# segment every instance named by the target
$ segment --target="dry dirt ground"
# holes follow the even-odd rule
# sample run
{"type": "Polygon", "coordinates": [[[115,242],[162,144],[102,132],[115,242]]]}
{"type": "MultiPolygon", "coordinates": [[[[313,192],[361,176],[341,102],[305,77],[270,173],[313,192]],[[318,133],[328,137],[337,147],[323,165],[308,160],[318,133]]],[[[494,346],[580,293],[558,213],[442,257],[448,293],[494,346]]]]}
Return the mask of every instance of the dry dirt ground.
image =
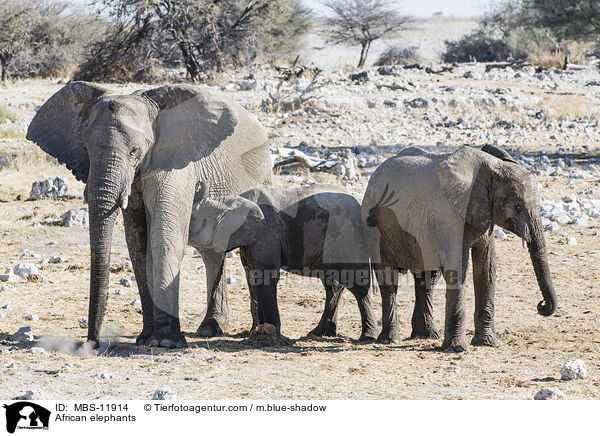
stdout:
{"type": "MultiPolygon", "coordinates": [[[[133,345],[141,326],[140,308],[131,304],[138,297],[136,288],[123,288],[118,280],[131,277],[133,272],[123,264],[128,256],[120,221],[114,235],[110,296],[104,326],[107,336],[99,355],[78,356],[68,352],[71,343],[85,339],[86,329],[79,326],[79,320],[86,316],[89,273],[89,248],[86,228],[31,226],[35,222],[83,206],[81,199],[26,201],[32,182],[42,176],[60,175],[67,178],[72,195],[84,190],[64,167],[57,166],[33,145],[23,139],[23,130],[37,107],[63,85],[51,81],[27,81],[0,88],[0,103],[7,104],[19,115],[14,134],[0,142],[0,154],[11,158],[8,167],[0,170],[0,263],[3,269],[24,261],[40,261],[20,257],[26,248],[44,259],[58,255],[67,257],[67,262],[42,267],[43,282],[19,282],[14,290],[0,292],[0,307],[8,305],[9,309],[0,310],[0,398],[18,398],[30,389],[41,389],[46,399],[149,399],[157,388],[169,387],[182,399],[531,399],[542,387],[558,387],[570,399],[600,399],[600,244],[598,220],[591,220],[587,226],[561,225],[559,231],[546,233],[556,290],[560,300],[556,314],[545,319],[537,314],[536,306],[541,297],[528,254],[514,234],[496,243],[499,258],[496,324],[505,345],[498,348],[470,347],[462,354],[444,353],[438,349],[442,341],[405,339],[394,345],[355,344],[360,328],[358,309],[350,293],[345,293],[340,309],[338,338],[318,340],[303,337],[319,320],[325,293],[317,280],[286,275],[278,287],[283,334],[293,340],[291,345],[256,348],[245,339],[250,323],[248,290],[241,278],[239,256],[228,260],[229,276],[239,276],[229,287],[230,324],[225,337],[205,340],[194,335],[205,311],[205,276],[201,261],[189,250],[183,264],[181,292],[181,323],[190,347],[183,350],[142,349],[133,345]],[[562,382],[559,373],[562,364],[573,357],[585,360],[590,374],[586,379],[562,382]],[[14,343],[9,337],[23,326],[31,326],[36,342],[14,343]],[[565,245],[565,236],[576,236],[579,245],[565,245]],[[37,321],[23,319],[30,312],[39,316],[37,321]],[[117,296],[118,289],[128,291],[117,296]]],[[[266,126],[286,131],[285,140],[274,134],[275,143],[299,143],[311,129],[313,119],[255,112],[266,126]]],[[[563,177],[540,176],[544,197],[553,198],[594,188],[598,195],[599,178],[569,180],[563,177]]],[[[356,125],[369,121],[366,105],[362,110],[348,109],[333,126],[320,125],[318,144],[328,144],[342,137],[347,145],[365,144],[359,137],[353,144],[343,132],[354,115],[356,125]]],[[[401,338],[408,338],[413,302],[412,279],[402,279],[398,299],[401,338]]],[[[318,181],[342,183],[360,197],[367,183],[368,171],[356,182],[343,182],[328,174],[310,174],[318,181]]],[[[441,128],[434,131],[451,146],[469,141],[463,130],[441,128]]],[[[563,146],[587,144],[594,148],[598,125],[577,136],[564,140],[563,146]]],[[[459,91],[473,85],[472,80],[434,75],[430,83],[447,81],[459,91]]],[[[435,294],[435,314],[439,327],[443,325],[444,292],[441,284],[435,294]]],[[[383,130],[396,128],[400,118],[413,116],[400,113],[382,120],[383,130]]],[[[413,142],[432,143],[426,128],[418,139],[408,125],[406,136],[413,142]]],[[[467,312],[473,314],[472,283],[467,283],[467,312]]],[[[481,78],[477,87],[500,87],[498,80],[481,78]]],[[[383,87],[374,98],[384,98],[393,91],[383,87]]],[[[543,91],[520,84],[524,94],[543,91]]],[[[290,177],[277,177],[277,184],[290,184],[290,177]]],[[[522,150],[535,150],[535,140],[522,150]]],[[[374,298],[377,312],[380,308],[378,293],[374,298]]],[[[466,333],[473,334],[472,320],[466,333]]],[[[127,84],[127,91],[139,87],[127,84]]]]}

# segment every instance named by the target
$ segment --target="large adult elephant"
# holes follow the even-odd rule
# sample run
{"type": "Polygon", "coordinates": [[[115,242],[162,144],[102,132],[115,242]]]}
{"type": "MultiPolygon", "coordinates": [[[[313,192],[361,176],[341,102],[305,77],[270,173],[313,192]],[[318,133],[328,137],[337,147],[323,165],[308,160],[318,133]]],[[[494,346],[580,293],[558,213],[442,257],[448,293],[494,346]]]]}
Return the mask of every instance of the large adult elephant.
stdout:
{"type": "Polygon", "coordinates": [[[399,270],[411,270],[415,278],[415,307],[412,320],[412,337],[438,337],[432,313],[432,289],[441,272],[446,282],[446,313],[443,349],[457,351],[465,350],[465,314],[463,290],[470,250],[472,256],[475,297],[475,328],[474,345],[498,345],[500,341],[494,328],[494,305],[496,258],[492,229],[495,224],[520,236],[527,244],[539,286],[544,299],[537,308],[541,315],[548,316],[555,312],[557,305],[541,223],[539,202],[534,179],[504,151],[494,147],[486,147],[482,150],[464,146],[451,153],[431,153],[416,147],[407,148],[381,165],[370,178],[362,206],[362,214],[371,256],[380,286],[382,298],[383,326],[379,341],[392,343],[398,339],[398,325],[395,302],[399,270]]]}
{"type": "MultiPolygon", "coordinates": [[[[27,137],[70,169],[76,178],[86,183],[85,197],[89,204],[91,265],[88,340],[97,345],[106,306],[112,232],[119,208],[123,209],[126,238],[141,298],[144,328],[135,343],[171,347],[182,347],[187,343],[180,329],[178,299],[181,263],[187,242],[190,216],[196,188],[201,181],[209,182],[211,196],[236,194],[271,181],[271,163],[265,130],[246,110],[218,92],[189,86],[170,85],[126,95],[113,95],[108,89],[86,82],[72,82],[57,92],[40,108],[29,126],[27,137]]],[[[227,321],[226,291],[222,277],[215,283],[223,256],[206,250],[202,255],[207,267],[208,301],[206,315],[198,331],[205,336],[221,335],[227,321]]]]}

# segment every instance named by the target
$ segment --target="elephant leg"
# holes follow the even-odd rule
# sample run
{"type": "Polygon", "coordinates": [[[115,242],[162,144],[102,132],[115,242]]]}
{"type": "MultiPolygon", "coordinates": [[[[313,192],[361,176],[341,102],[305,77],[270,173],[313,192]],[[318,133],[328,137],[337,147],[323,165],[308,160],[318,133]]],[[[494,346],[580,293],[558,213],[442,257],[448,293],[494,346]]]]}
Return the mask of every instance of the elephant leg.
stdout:
{"type": "Polygon", "coordinates": [[[215,252],[211,250],[202,250],[201,254],[206,268],[207,304],[206,315],[197,330],[198,335],[204,337],[212,337],[223,336],[224,332],[228,324],[228,312],[226,282],[226,273],[224,263],[224,255],[215,252]]]}
{"type": "Polygon", "coordinates": [[[359,309],[361,317],[361,334],[359,338],[359,342],[372,342],[378,339],[379,331],[373,309],[371,298],[372,294],[370,285],[366,285],[362,286],[355,286],[349,289],[356,299],[359,309]]]}
{"type": "Polygon", "coordinates": [[[440,339],[440,334],[435,325],[433,314],[432,296],[434,287],[441,274],[437,271],[424,271],[420,272],[413,272],[415,287],[415,304],[412,319],[412,329],[411,338],[440,339]]]}
{"type": "Polygon", "coordinates": [[[442,349],[445,351],[463,352],[466,348],[466,333],[465,312],[464,289],[464,280],[466,271],[468,256],[468,247],[464,247],[462,259],[462,265],[452,268],[444,268],[443,273],[446,283],[445,333],[442,349]]]}
{"type": "Polygon", "coordinates": [[[143,327],[142,331],[136,340],[136,345],[146,345],[148,340],[152,334],[154,326],[153,305],[152,299],[149,288],[147,270],[147,226],[146,215],[139,185],[133,184],[128,208],[123,213],[125,233],[126,239],[140,297],[142,309],[143,321],[143,327]]]}
{"type": "Polygon", "coordinates": [[[398,319],[396,305],[396,298],[399,276],[399,272],[397,268],[392,268],[389,264],[383,267],[378,267],[375,269],[382,300],[382,330],[377,339],[378,342],[385,343],[394,343],[398,342],[398,319]]]}
{"type": "Polygon", "coordinates": [[[475,312],[474,316],[475,330],[475,334],[471,345],[499,346],[503,344],[498,336],[495,329],[494,320],[495,305],[494,305],[496,281],[496,261],[495,244],[494,239],[487,234],[485,234],[475,241],[472,247],[472,254],[473,274],[475,297],[475,312]]]}
{"type": "Polygon", "coordinates": [[[188,239],[188,234],[195,187],[195,183],[190,183],[191,177],[187,171],[158,172],[144,180],[144,201],[147,206],[149,241],[152,268],[146,271],[151,278],[148,283],[153,304],[154,330],[147,345],[166,347],[186,347],[186,341],[181,331],[179,316],[179,298],[180,270],[188,239]]]}
{"type": "Polygon", "coordinates": [[[337,318],[339,302],[344,289],[342,285],[336,281],[327,280],[326,278],[322,278],[322,282],[326,292],[324,311],[318,325],[308,334],[317,337],[333,337],[337,335],[337,318]]]}

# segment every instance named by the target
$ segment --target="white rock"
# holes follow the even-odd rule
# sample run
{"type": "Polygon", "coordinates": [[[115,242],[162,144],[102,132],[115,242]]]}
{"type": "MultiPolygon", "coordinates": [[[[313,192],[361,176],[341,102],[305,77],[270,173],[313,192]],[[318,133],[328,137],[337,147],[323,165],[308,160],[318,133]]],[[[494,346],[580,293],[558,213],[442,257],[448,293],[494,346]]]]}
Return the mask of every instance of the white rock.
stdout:
{"type": "Polygon", "coordinates": [[[132,306],[137,307],[141,307],[141,301],[138,299],[134,300],[129,304],[132,306]]]}
{"type": "Polygon", "coordinates": [[[30,390],[25,393],[23,397],[26,400],[31,400],[35,401],[44,399],[44,394],[42,390],[38,389],[33,389],[35,390],[30,390]]]}
{"type": "Polygon", "coordinates": [[[579,226],[586,227],[588,224],[588,216],[584,215],[582,215],[574,220],[574,224],[578,225],[579,226]]]}
{"type": "Polygon", "coordinates": [[[33,313],[28,313],[30,314],[25,315],[24,319],[26,320],[35,321],[39,320],[39,316],[38,315],[33,313]]]}
{"type": "Polygon", "coordinates": [[[34,340],[34,336],[29,326],[25,326],[27,327],[21,327],[16,333],[11,336],[11,340],[14,341],[21,342],[32,341],[34,340]]]}
{"type": "Polygon", "coordinates": [[[87,328],[88,326],[88,319],[86,317],[79,319],[79,326],[82,328],[87,328]]]}
{"type": "Polygon", "coordinates": [[[575,202],[576,200],[576,196],[572,194],[565,196],[562,199],[562,200],[564,203],[568,203],[575,202]]]}
{"type": "Polygon", "coordinates": [[[60,198],[67,195],[68,187],[66,180],[60,177],[49,178],[42,178],[33,183],[30,193],[30,199],[60,198]]]}
{"type": "Polygon", "coordinates": [[[495,238],[503,240],[508,238],[508,236],[503,229],[499,228],[498,228],[494,230],[494,236],[495,238]]]}
{"type": "Polygon", "coordinates": [[[578,243],[575,237],[571,236],[570,236],[566,238],[566,241],[567,245],[578,245],[578,243]]]}
{"type": "Polygon", "coordinates": [[[54,256],[49,258],[48,262],[52,264],[64,263],[65,262],[68,260],[66,257],[58,256],[54,256]]]}
{"type": "Polygon", "coordinates": [[[132,287],[132,281],[130,279],[126,278],[121,278],[119,283],[123,286],[126,287],[132,287]]]}
{"type": "Polygon", "coordinates": [[[15,274],[11,272],[11,273],[0,274],[0,281],[2,281],[12,283],[16,283],[21,281],[21,278],[15,274]]]}
{"type": "Polygon", "coordinates": [[[544,388],[537,392],[534,397],[534,400],[547,400],[564,399],[565,397],[564,393],[557,388],[544,388]]]}
{"type": "Polygon", "coordinates": [[[15,267],[14,272],[15,274],[24,279],[27,279],[28,276],[34,274],[38,274],[39,271],[37,266],[35,264],[31,263],[20,263],[15,267]]]}
{"type": "Polygon", "coordinates": [[[559,230],[559,226],[558,223],[554,222],[551,222],[546,228],[546,230],[550,231],[555,232],[559,230]]]}
{"type": "Polygon", "coordinates": [[[15,289],[15,286],[7,283],[0,286],[0,291],[11,291],[15,289]]]}
{"type": "Polygon", "coordinates": [[[177,399],[177,396],[175,392],[171,389],[167,387],[163,387],[156,390],[152,398],[152,400],[173,400],[177,399]]]}
{"type": "Polygon", "coordinates": [[[47,352],[44,348],[40,347],[32,347],[29,349],[29,353],[36,354],[47,354],[47,352]]]}
{"type": "Polygon", "coordinates": [[[85,207],[80,209],[71,209],[64,213],[61,217],[64,227],[78,226],[87,227],[89,224],[89,220],[88,211],[85,207]]]}
{"type": "Polygon", "coordinates": [[[585,378],[588,373],[587,368],[584,362],[580,359],[574,359],[568,360],[562,366],[560,371],[562,380],[571,380],[581,378],[585,378]]]}
{"type": "Polygon", "coordinates": [[[120,288],[118,289],[117,289],[113,292],[117,295],[123,295],[127,294],[128,291],[126,289],[122,289],[120,288]]]}
{"type": "Polygon", "coordinates": [[[108,373],[102,373],[101,375],[100,373],[100,378],[105,379],[111,379],[113,378],[112,374],[108,373]]]}

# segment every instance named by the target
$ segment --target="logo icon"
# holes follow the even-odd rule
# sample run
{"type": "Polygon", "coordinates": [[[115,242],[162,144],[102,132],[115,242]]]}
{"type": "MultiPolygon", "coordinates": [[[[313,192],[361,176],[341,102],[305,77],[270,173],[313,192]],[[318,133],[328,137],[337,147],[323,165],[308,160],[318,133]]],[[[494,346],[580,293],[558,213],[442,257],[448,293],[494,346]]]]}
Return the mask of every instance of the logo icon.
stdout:
{"type": "Polygon", "coordinates": [[[23,429],[48,429],[51,412],[43,407],[31,402],[23,401],[3,406],[6,410],[6,430],[11,434],[15,432],[16,428],[23,429]]]}

